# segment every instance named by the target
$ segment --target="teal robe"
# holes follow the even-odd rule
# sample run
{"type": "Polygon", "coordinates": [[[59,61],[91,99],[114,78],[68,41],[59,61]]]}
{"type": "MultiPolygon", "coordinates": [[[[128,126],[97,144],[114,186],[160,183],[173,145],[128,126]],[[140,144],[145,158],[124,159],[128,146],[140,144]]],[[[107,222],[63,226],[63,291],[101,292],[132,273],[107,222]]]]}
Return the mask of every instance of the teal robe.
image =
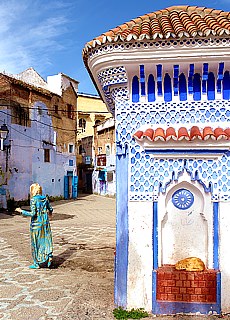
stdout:
{"type": "Polygon", "coordinates": [[[22,215],[31,217],[30,231],[31,241],[32,256],[35,264],[41,267],[45,264],[45,266],[50,266],[52,261],[53,253],[53,246],[51,229],[49,219],[49,212],[52,213],[53,209],[48,200],[45,196],[41,195],[36,195],[31,199],[30,204],[31,211],[22,210],[22,215]]]}

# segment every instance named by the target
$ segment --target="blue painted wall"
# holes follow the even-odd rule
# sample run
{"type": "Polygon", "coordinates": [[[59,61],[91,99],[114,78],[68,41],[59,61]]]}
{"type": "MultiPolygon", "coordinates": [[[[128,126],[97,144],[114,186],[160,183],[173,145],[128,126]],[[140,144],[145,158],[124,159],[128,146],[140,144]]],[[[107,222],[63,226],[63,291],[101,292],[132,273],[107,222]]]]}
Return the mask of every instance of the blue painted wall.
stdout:
{"type": "Polygon", "coordinates": [[[119,145],[117,148],[116,171],[117,182],[116,189],[116,229],[117,227],[116,236],[116,244],[115,267],[115,304],[118,306],[126,307],[127,303],[127,285],[128,251],[128,190],[128,157],[127,148],[121,148],[119,145]]]}

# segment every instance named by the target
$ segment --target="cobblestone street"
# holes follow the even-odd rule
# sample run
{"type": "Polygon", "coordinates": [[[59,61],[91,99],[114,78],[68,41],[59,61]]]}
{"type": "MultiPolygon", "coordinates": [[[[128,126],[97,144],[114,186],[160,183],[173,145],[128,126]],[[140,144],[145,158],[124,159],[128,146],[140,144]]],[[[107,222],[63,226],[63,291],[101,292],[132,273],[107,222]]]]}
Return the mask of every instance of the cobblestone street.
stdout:
{"type": "Polygon", "coordinates": [[[51,223],[54,243],[54,261],[52,269],[29,270],[28,266],[32,263],[30,248],[29,227],[30,219],[16,215],[0,214],[0,245],[1,249],[0,256],[0,319],[10,319],[14,320],[25,319],[113,319],[112,313],[113,307],[113,266],[115,242],[115,200],[111,198],[105,198],[93,195],[79,197],[76,201],[64,201],[53,203],[54,211],[53,219],[51,223]]]}
{"type": "MultiPolygon", "coordinates": [[[[0,213],[0,320],[65,320],[69,319],[84,320],[110,320],[114,319],[113,314],[114,305],[113,300],[115,234],[115,199],[93,195],[82,195],[75,201],[63,201],[52,203],[54,210],[53,218],[51,222],[54,244],[54,259],[52,268],[32,270],[28,268],[32,262],[30,248],[29,224],[31,219],[17,215],[0,213]]],[[[194,320],[205,319],[217,319],[219,316],[190,316],[178,315],[176,316],[158,316],[157,319],[165,320],[174,319],[190,319],[194,320]]],[[[156,316],[152,315],[147,320],[156,316]]],[[[226,314],[223,318],[229,318],[226,314]]]]}

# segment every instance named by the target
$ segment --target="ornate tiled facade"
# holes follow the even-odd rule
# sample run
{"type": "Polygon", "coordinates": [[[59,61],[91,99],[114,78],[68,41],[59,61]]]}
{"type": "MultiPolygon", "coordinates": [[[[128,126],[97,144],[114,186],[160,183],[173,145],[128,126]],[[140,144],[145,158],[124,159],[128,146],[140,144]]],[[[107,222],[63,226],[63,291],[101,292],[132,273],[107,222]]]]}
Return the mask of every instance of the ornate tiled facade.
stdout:
{"type": "Polygon", "coordinates": [[[142,306],[156,314],[185,312],[186,313],[219,313],[223,310],[230,310],[228,301],[230,283],[224,263],[226,250],[228,250],[228,235],[230,228],[228,215],[230,196],[230,67],[229,61],[230,31],[230,13],[201,7],[175,6],[141,16],[107,32],[87,43],[83,51],[83,59],[104,99],[108,107],[115,117],[117,154],[116,170],[117,174],[117,239],[115,265],[115,304],[129,308],[142,306]],[[175,273],[175,262],[188,257],[200,257],[206,268],[213,275],[211,292],[208,286],[209,273],[202,272],[203,281],[194,288],[191,279],[201,275],[182,271],[175,273]],[[162,268],[169,266],[168,272],[163,272],[164,277],[181,277],[180,282],[173,284],[169,281],[160,281],[162,268]]]}

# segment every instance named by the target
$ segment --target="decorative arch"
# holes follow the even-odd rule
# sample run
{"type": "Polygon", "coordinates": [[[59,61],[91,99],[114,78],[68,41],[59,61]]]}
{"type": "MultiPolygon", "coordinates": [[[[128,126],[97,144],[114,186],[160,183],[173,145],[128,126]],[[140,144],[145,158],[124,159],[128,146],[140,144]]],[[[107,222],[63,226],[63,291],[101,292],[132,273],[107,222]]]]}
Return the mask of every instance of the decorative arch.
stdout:
{"type": "Polygon", "coordinates": [[[209,72],[207,82],[207,96],[208,100],[215,100],[215,77],[213,72],[209,72]]]}
{"type": "Polygon", "coordinates": [[[179,76],[179,93],[180,101],[186,101],[187,99],[187,87],[186,78],[184,74],[185,73],[181,73],[179,76]]]}
{"type": "Polygon", "coordinates": [[[230,99],[230,75],[229,71],[225,71],[223,79],[223,99],[228,100],[230,99]]]}
{"type": "Polygon", "coordinates": [[[151,73],[148,78],[148,101],[151,102],[155,101],[155,82],[154,77],[151,73]]]}
{"type": "Polygon", "coordinates": [[[137,76],[134,76],[132,82],[132,102],[139,102],[140,95],[139,88],[139,80],[137,76]]]}
{"type": "Polygon", "coordinates": [[[201,100],[201,78],[200,74],[196,73],[195,75],[194,73],[193,84],[193,99],[196,101],[201,100]]]}
{"type": "Polygon", "coordinates": [[[172,88],[171,79],[168,73],[166,73],[164,79],[164,100],[167,102],[172,101],[172,88]]]}

